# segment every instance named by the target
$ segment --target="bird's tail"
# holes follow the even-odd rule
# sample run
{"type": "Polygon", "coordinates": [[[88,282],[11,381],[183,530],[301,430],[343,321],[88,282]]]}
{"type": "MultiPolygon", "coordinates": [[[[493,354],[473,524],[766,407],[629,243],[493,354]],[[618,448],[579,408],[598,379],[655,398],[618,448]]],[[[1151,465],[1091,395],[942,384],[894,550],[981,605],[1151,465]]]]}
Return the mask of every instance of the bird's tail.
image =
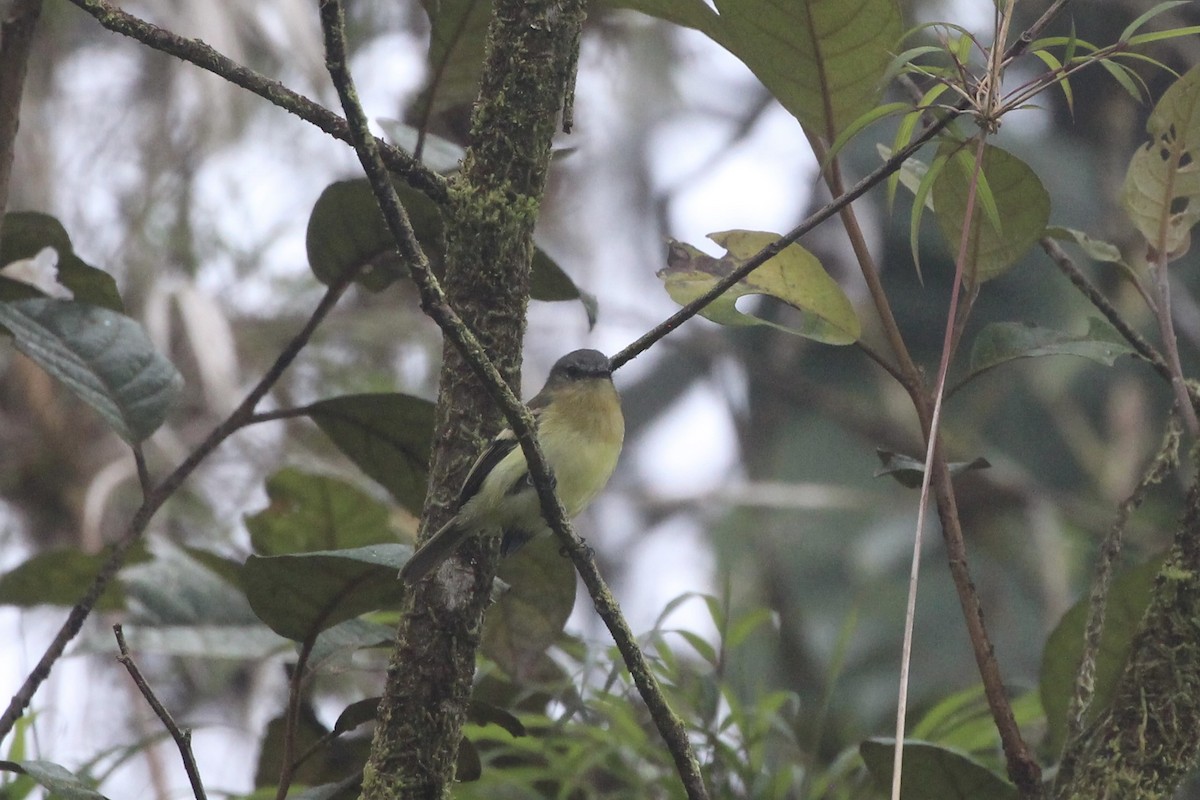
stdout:
{"type": "Polygon", "coordinates": [[[455,552],[458,548],[469,536],[471,532],[470,528],[459,525],[457,519],[451,519],[414,552],[411,558],[402,567],[399,573],[399,579],[407,586],[413,585],[439,566],[445,559],[455,552]]]}

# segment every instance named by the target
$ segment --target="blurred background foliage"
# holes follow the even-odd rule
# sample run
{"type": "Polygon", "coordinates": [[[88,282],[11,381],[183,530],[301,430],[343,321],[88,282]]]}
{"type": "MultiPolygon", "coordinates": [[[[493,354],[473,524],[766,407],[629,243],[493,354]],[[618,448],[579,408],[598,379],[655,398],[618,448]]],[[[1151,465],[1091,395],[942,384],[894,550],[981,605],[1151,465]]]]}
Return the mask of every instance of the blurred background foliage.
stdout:
{"type": "MultiPolygon", "coordinates": [[[[612,486],[580,525],[634,621],[660,651],[659,667],[696,725],[732,714],[742,736],[765,718],[772,729],[741,749],[720,735],[707,743],[745,759],[800,765],[806,791],[853,790],[844,755],[866,737],[890,732],[916,494],[874,474],[877,448],[919,455],[917,422],[900,388],[857,350],[820,345],[765,328],[730,330],[697,320],[618,373],[629,429],[627,452],[612,486]],[[729,619],[757,619],[720,658],[656,630],[683,629],[709,642],[728,642],[729,619]]],[[[147,449],[152,469],[172,465],[235,403],[306,317],[322,290],[304,265],[304,223],[324,186],[356,175],[350,148],[212,76],[103,31],[71,5],[50,1],[44,11],[29,73],[9,209],[51,212],[70,230],[78,254],[115,275],[125,303],[185,375],[189,391],[147,449]]],[[[705,233],[737,227],[786,231],[826,199],[801,130],[742,65],[698,34],[599,2],[591,11],[584,38],[574,135],[563,136],[539,226],[539,244],[600,308],[594,329],[579,301],[531,305],[525,379],[534,387],[557,356],[579,344],[615,351],[675,309],[657,279],[668,236],[701,246],[705,233]]],[[[1060,356],[1013,363],[971,382],[947,404],[945,424],[952,462],[984,456],[993,466],[957,479],[973,571],[1004,672],[1017,697],[1035,688],[1046,635],[1085,587],[1098,541],[1159,443],[1171,391],[1144,364],[1125,358],[1111,368],[1060,356]]],[[[119,530],[138,500],[133,462],[90,412],[22,359],[0,353],[0,532],[5,570],[48,548],[96,551],[119,530]]],[[[1136,103],[1098,68],[1073,80],[1073,109],[1054,91],[1007,120],[996,141],[1034,167],[1052,197],[1051,220],[1123,246],[1136,240],[1116,202],[1126,163],[1142,140],[1148,105],[1136,103]]],[[[270,398],[281,409],[347,393],[388,391],[433,398],[441,338],[401,281],[380,293],[352,290],[270,398]]],[[[267,506],[264,481],[284,466],[340,477],[383,503],[386,499],[303,418],[249,428],[231,439],[155,520],[151,548],[197,548],[241,560],[250,550],[245,516],[267,506]]],[[[219,729],[197,731],[201,749],[230,760],[211,780],[234,789],[247,788],[262,725],[277,714],[284,696],[280,644],[256,640],[253,658],[199,659],[165,655],[153,664],[181,716],[219,729]]],[[[334,108],[313,8],[300,0],[192,3],[154,3],[153,19],[334,108]]],[[[909,256],[907,195],[890,210],[878,190],[857,203],[904,335],[929,374],[936,370],[953,267],[949,250],[929,222],[920,239],[923,284],[909,256]]],[[[418,2],[349,4],[352,63],[370,117],[418,122],[422,116],[428,19],[418,2]]],[[[937,535],[926,538],[913,667],[914,717],[978,680],[937,535]]],[[[971,321],[972,332],[990,321],[1020,321],[1081,333],[1094,312],[1039,250],[985,287],[971,321]]],[[[613,740],[646,757],[658,747],[636,711],[597,695],[602,707],[577,713],[616,735],[590,774],[564,754],[600,756],[586,724],[558,742],[561,777],[593,775],[591,796],[627,796],[630,774],[658,786],[613,740]]],[[[313,712],[329,726],[345,702],[379,692],[378,657],[335,663],[312,687],[313,712]]],[[[561,654],[579,693],[611,671],[604,632],[579,603],[561,654]]],[[[1104,44],[1151,5],[1146,0],[1075,2],[1053,30],[1104,44]]],[[[1168,544],[1182,487],[1168,480],[1133,519],[1125,561],[1139,564],[1168,544]]],[[[1186,374],[1195,374],[1200,341],[1195,254],[1173,266],[1175,312],[1186,374]]],[[[831,222],[805,240],[856,303],[866,298],[843,233],[831,222]]],[[[87,759],[102,748],[89,732],[114,710],[96,697],[50,716],[87,759]]],[[[1128,319],[1154,339],[1154,323],[1139,296],[1110,264],[1083,265],[1128,319]]],[[[948,18],[989,37],[990,4],[907,2],[905,24],[948,18]]],[[[852,142],[840,155],[850,182],[879,164],[875,141],[891,142],[887,123],[852,142]]],[[[1163,41],[1151,53],[1180,72],[1200,60],[1200,40],[1163,41]]],[[[727,796],[784,796],[798,788],[760,786],[730,765],[727,796]]],[[[431,130],[456,139],[465,118],[462,101],[429,111],[431,130]]],[[[38,653],[40,615],[5,612],[31,660],[38,653]]],[[[163,793],[166,751],[124,778],[163,793]]],[[[90,668],[115,671],[102,624],[84,646],[90,668]]],[[[162,611],[147,586],[182,580],[171,572],[139,582],[142,620],[162,611]]],[[[1191,3],[1165,13],[1161,28],[1198,24],[1191,3]]],[[[149,730],[136,701],[122,693],[129,731],[149,730]]],[[[462,796],[510,797],[484,772],[486,780],[462,796]]],[[[1171,76],[1139,66],[1153,98],[1171,76]]],[[[758,314],[785,321],[792,310],[762,299],[758,314]]],[[[1014,27],[1031,23],[1043,5],[1024,3],[1014,27]]],[[[404,535],[415,523],[395,508],[389,524],[404,535]]],[[[475,744],[487,764],[495,726],[475,744]]],[[[49,736],[39,743],[49,758],[65,759],[49,736]]],[[[534,717],[552,713],[535,701],[522,706],[534,717]]],[[[664,766],[662,797],[678,791],[664,766]]],[[[25,670],[16,658],[6,682],[25,670]]]]}

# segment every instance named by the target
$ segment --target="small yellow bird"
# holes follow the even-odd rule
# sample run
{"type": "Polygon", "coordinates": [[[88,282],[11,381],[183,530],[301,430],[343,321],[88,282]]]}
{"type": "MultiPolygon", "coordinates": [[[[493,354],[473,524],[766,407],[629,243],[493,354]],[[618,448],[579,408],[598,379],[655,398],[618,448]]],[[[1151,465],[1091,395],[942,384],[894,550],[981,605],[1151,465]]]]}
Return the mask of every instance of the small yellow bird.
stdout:
{"type": "MultiPolygon", "coordinates": [[[[566,354],[555,363],[543,388],[529,402],[540,445],[555,476],[557,492],[569,517],[577,516],[605,486],[615,468],[623,442],[624,420],[608,357],[596,350],[582,349],[566,354]]],[[[410,586],[435,569],[469,537],[481,533],[502,534],[501,555],[508,555],[535,536],[551,532],[544,519],[537,493],[530,479],[525,456],[512,430],[505,428],[489,443],[470,469],[457,499],[455,516],[422,544],[399,572],[400,580],[410,586]]]]}

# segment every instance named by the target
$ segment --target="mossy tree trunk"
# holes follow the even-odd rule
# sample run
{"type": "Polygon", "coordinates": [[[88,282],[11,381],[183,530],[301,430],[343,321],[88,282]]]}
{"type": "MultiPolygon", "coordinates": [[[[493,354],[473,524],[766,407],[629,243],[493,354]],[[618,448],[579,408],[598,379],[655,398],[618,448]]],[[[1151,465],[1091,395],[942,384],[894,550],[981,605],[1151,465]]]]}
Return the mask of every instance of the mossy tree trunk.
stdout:
{"type": "MultiPolygon", "coordinates": [[[[516,387],[527,304],[533,228],[545,184],[551,140],[571,84],[583,13],[581,1],[495,0],[479,97],[472,119],[471,143],[461,175],[452,187],[447,224],[445,287],[451,304],[475,332],[503,374],[516,387]]],[[[455,579],[439,586],[426,583],[416,587],[398,631],[371,756],[364,775],[363,798],[435,798],[444,796],[451,785],[496,558],[495,544],[470,543],[455,579]]],[[[425,525],[426,531],[446,520],[446,506],[461,483],[483,437],[496,433],[500,419],[494,405],[452,345],[445,345],[425,525]]]]}

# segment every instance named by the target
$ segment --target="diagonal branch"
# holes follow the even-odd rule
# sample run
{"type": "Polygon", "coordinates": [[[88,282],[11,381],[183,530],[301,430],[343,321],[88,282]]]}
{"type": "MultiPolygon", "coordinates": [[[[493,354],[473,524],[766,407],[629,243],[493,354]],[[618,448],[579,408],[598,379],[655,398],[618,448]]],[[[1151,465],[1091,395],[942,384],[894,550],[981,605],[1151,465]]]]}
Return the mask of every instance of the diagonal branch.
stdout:
{"type": "MultiPolygon", "coordinates": [[[[92,16],[106,29],[134,39],[149,47],[193,64],[263,98],[343,142],[352,143],[347,122],[321,105],[275,81],[233,61],[201,40],[181,36],[154,25],[102,0],[69,0],[92,16]]],[[[376,138],[376,145],[389,169],[402,176],[412,186],[442,205],[447,201],[447,184],[443,177],[425,167],[411,155],[376,138]]]]}
{"type": "Polygon", "coordinates": [[[488,357],[481,344],[448,303],[442,289],[416,244],[409,221],[391,184],[358,99],[345,59],[342,8],[338,0],[322,0],[320,6],[327,51],[327,63],[350,126],[356,149],[388,225],[402,253],[415,265],[411,273],[420,293],[422,308],[441,328],[485,386],[511,426],[523,449],[545,519],[563,544],[592,596],[597,612],[608,627],[663,738],[670,749],[690,799],[708,798],[697,760],[689,742],[683,722],[671,711],[620,610],[597,568],[587,545],[575,533],[555,491],[552,473],[536,437],[533,419],[527,407],[518,399],[488,357]]]}
{"type": "Polygon", "coordinates": [[[10,700],[8,707],[0,717],[0,740],[8,734],[69,644],[79,632],[109,583],[124,564],[130,550],[140,539],[154,515],[205,459],[231,435],[252,421],[255,407],[273,386],[311,338],[316,329],[336,304],[350,282],[352,275],[345,275],[341,280],[330,286],[302,328],[285,347],[275,361],[238,407],[209,433],[202,443],[158,485],[148,492],[106,561],[92,581],[81,600],[71,609],[66,620],[30,674],[10,700]]]}

